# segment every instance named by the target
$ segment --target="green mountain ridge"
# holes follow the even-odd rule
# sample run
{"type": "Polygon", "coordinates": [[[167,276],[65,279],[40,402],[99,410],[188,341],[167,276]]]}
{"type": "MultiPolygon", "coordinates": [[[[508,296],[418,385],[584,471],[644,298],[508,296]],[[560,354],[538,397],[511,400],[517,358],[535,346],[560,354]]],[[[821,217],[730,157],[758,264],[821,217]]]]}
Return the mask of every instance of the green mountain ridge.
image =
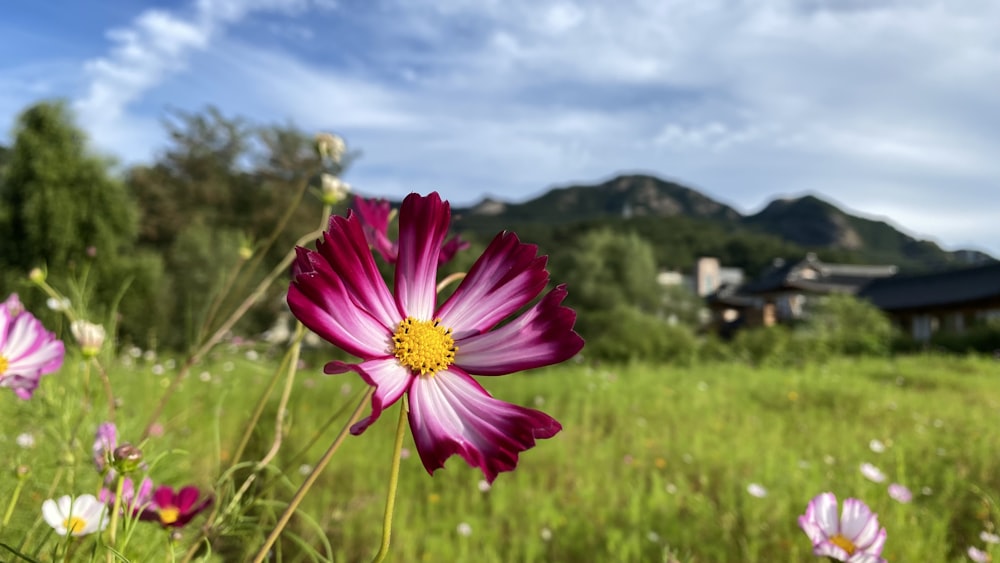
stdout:
{"type": "Polygon", "coordinates": [[[694,255],[719,255],[736,260],[734,264],[754,271],[765,258],[761,255],[750,257],[754,250],[785,253],[769,257],[797,258],[809,251],[819,252],[823,259],[857,263],[895,264],[903,271],[928,271],[994,261],[993,256],[974,250],[947,251],[932,241],[917,239],[898,230],[887,222],[855,216],[814,195],[775,199],[757,214],[746,215],[687,186],[648,175],[621,175],[600,184],[556,187],[533,199],[518,203],[510,203],[488,198],[473,206],[455,209],[456,229],[485,234],[507,228],[526,229],[544,242],[560,244],[575,232],[603,227],[634,230],[658,246],[662,266],[685,268],[691,264],[675,263],[694,255]],[[659,245],[683,244],[684,252],[672,252],[659,245]],[[669,233],[670,229],[683,231],[683,235],[669,233]],[[743,247],[732,256],[732,247],[743,247]]]}

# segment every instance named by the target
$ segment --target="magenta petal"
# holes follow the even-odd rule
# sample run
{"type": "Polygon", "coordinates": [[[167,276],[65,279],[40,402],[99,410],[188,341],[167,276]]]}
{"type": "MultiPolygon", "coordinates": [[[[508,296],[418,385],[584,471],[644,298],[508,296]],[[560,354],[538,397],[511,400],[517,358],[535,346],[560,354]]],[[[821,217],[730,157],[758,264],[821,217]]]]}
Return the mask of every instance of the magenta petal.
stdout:
{"type": "Polygon", "coordinates": [[[438,265],[443,264],[453,259],[456,254],[460,251],[470,247],[470,243],[467,241],[461,240],[459,236],[455,235],[446,242],[442,246],[438,261],[438,265]]]}
{"type": "Polygon", "coordinates": [[[335,216],[331,217],[328,230],[317,244],[317,252],[326,261],[334,275],[341,281],[354,302],[385,326],[394,327],[402,318],[398,307],[375,263],[374,259],[363,234],[360,219],[350,213],[347,218],[335,216]]]}
{"type": "Polygon", "coordinates": [[[456,340],[487,331],[509,315],[536,297],[544,288],[548,281],[548,273],[545,269],[546,257],[537,257],[537,245],[521,244],[516,235],[510,232],[501,232],[493,240],[468,273],[454,293],[441,307],[436,316],[442,319],[443,324],[453,329],[456,340]]]}
{"type": "Polygon", "coordinates": [[[399,216],[398,259],[396,265],[394,284],[397,301],[405,315],[422,320],[429,320],[433,318],[436,301],[436,284],[438,257],[450,223],[450,205],[440,199],[436,192],[425,197],[412,193],[403,200],[399,216]]]}
{"type": "Polygon", "coordinates": [[[493,331],[458,340],[455,364],[471,374],[488,375],[501,375],[558,363],[575,355],[584,345],[583,339],[572,330],[576,317],[575,311],[560,305],[568,293],[563,284],[548,293],[532,308],[511,322],[493,331]]]}
{"type": "Polygon", "coordinates": [[[287,296],[287,302],[294,316],[308,328],[335,345],[358,357],[367,358],[385,356],[391,340],[392,328],[382,324],[368,312],[358,306],[339,277],[332,271],[328,263],[313,252],[299,247],[294,269],[295,277],[287,296]]]}
{"type": "Polygon", "coordinates": [[[410,409],[409,420],[417,450],[426,469],[431,473],[440,468],[451,455],[458,454],[471,466],[480,468],[488,482],[492,482],[499,472],[514,470],[517,464],[519,453],[534,446],[536,439],[550,438],[561,430],[561,425],[545,413],[494,399],[469,375],[453,366],[432,376],[415,377],[410,387],[409,398],[410,409]]]}
{"type": "Polygon", "coordinates": [[[366,383],[376,388],[371,401],[373,410],[369,416],[353,425],[350,430],[353,435],[358,435],[362,433],[379,418],[383,410],[395,403],[409,387],[413,377],[410,371],[399,364],[395,357],[390,357],[379,359],[370,360],[359,364],[350,364],[342,362],[331,362],[326,365],[324,371],[329,374],[354,371],[360,375],[366,383]]]}
{"type": "Polygon", "coordinates": [[[378,252],[389,263],[395,263],[397,258],[398,250],[396,246],[388,237],[388,230],[391,212],[391,206],[389,202],[383,199],[378,200],[355,197],[353,206],[361,221],[364,234],[368,244],[378,252]]]}
{"type": "MultiPolygon", "coordinates": [[[[64,356],[64,344],[56,338],[54,333],[47,331],[39,320],[29,313],[25,312],[16,317],[10,322],[4,338],[0,343],[0,353],[8,362],[4,375],[17,375],[32,378],[50,373],[61,367],[64,356]]],[[[7,311],[5,307],[0,314],[7,316],[7,311]]]]}

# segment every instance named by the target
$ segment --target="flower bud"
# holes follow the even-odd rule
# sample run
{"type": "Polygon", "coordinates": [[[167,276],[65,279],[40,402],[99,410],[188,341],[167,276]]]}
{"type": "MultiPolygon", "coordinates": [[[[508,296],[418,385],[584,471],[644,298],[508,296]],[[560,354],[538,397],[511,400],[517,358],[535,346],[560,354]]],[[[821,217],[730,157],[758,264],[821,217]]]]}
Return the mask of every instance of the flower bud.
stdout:
{"type": "Polygon", "coordinates": [[[238,250],[238,254],[240,259],[245,261],[250,259],[253,255],[253,249],[248,245],[242,244],[238,250]]]}
{"type": "Polygon", "coordinates": [[[20,480],[27,479],[31,472],[29,467],[25,465],[18,465],[15,469],[15,476],[20,480]]]}
{"type": "Polygon", "coordinates": [[[100,325],[81,320],[72,321],[70,328],[73,335],[80,347],[85,358],[91,358],[98,355],[104,342],[106,335],[104,327],[100,325]]]}
{"type": "Polygon", "coordinates": [[[321,175],[321,186],[322,200],[325,205],[334,205],[345,199],[350,191],[351,187],[336,176],[325,173],[321,175]]]}
{"type": "Polygon", "coordinates": [[[341,137],[328,133],[318,133],[315,138],[315,148],[319,156],[324,159],[328,159],[336,163],[340,163],[342,157],[346,150],[346,145],[341,137]]]}
{"type": "Polygon", "coordinates": [[[122,474],[126,474],[134,471],[140,467],[143,459],[142,451],[137,447],[129,443],[124,443],[113,450],[112,463],[117,471],[122,474]]]}
{"type": "Polygon", "coordinates": [[[45,282],[46,276],[45,272],[40,268],[35,267],[29,273],[29,279],[36,284],[40,284],[45,282]]]}

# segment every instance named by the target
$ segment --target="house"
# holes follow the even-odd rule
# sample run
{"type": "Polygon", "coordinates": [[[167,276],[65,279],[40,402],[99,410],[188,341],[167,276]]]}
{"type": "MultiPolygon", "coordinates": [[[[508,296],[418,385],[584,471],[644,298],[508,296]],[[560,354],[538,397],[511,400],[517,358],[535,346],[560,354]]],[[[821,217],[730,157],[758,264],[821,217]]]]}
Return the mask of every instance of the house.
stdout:
{"type": "Polygon", "coordinates": [[[781,322],[793,321],[801,317],[808,296],[836,293],[854,294],[874,280],[891,277],[898,272],[895,265],[865,265],[826,263],[819,260],[815,253],[808,253],[804,259],[797,261],[774,260],[771,267],[755,279],[741,285],[730,284],[722,286],[707,298],[716,326],[720,328],[736,326],[768,326],[781,322]]]}
{"type": "Polygon", "coordinates": [[[981,323],[1000,320],[1000,263],[992,263],[984,265],[955,270],[919,275],[895,276],[874,281],[858,292],[859,297],[866,299],[888,314],[897,325],[919,342],[927,342],[937,330],[961,332],[968,327],[981,323]]]}

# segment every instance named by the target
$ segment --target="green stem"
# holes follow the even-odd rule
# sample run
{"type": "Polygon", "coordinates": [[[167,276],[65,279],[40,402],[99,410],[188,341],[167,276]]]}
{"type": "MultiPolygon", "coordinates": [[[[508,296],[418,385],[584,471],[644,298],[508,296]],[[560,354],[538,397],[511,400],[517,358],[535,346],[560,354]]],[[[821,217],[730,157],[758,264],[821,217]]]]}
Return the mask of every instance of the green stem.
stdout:
{"type": "Polygon", "coordinates": [[[322,471],[328,464],[348,433],[349,429],[359,418],[373,395],[375,388],[371,387],[359,403],[346,424],[295,494],[255,557],[252,563],[260,563],[265,560],[270,549],[274,544],[303,499],[322,471]]]}
{"type": "MultiPolygon", "coordinates": [[[[123,493],[124,483],[124,476],[120,473],[116,474],[115,495],[109,528],[109,534],[108,539],[110,547],[116,547],[116,536],[119,514],[121,507],[121,501],[123,493]]],[[[106,555],[107,563],[114,563],[114,553],[109,549],[106,555]]]]}
{"type": "Polygon", "coordinates": [[[18,480],[9,502],[2,521],[0,524],[0,531],[2,531],[8,524],[12,516],[13,512],[26,479],[19,473],[18,476],[18,480]]]}
{"type": "Polygon", "coordinates": [[[109,376],[107,372],[101,364],[96,358],[93,358],[87,363],[88,367],[88,375],[89,373],[89,366],[92,362],[99,373],[105,392],[108,404],[108,421],[114,423],[116,411],[115,400],[109,376]]]}
{"type": "Polygon", "coordinates": [[[373,559],[373,563],[381,563],[388,554],[398,480],[400,467],[402,446],[406,428],[408,408],[405,397],[400,403],[400,411],[395,440],[391,471],[383,521],[383,531],[380,549],[373,559]]]}

